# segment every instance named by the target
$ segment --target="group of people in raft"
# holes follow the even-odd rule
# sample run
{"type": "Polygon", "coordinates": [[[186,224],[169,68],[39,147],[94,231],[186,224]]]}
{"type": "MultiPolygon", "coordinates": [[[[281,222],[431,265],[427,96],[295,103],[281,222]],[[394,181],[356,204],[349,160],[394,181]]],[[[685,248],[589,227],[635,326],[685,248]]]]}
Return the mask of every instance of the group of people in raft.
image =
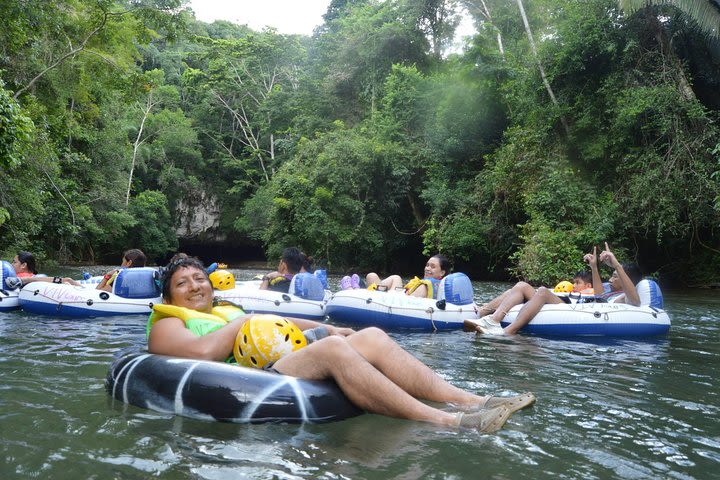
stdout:
{"type": "MultiPolygon", "coordinates": [[[[21,287],[33,282],[50,282],[58,284],[68,284],[76,286],[81,286],[80,282],[69,277],[49,277],[38,273],[37,268],[37,263],[32,253],[25,251],[21,251],[12,259],[11,264],[18,280],[17,286],[21,287]]],[[[131,249],[124,252],[122,259],[120,268],[111,270],[104,275],[96,287],[97,289],[111,292],[113,283],[122,268],[145,267],[147,259],[145,255],[140,249],[131,249]]]]}
{"type": "MultiPolygon", "coordinates": [[[[472,428],[487,434],[499,430],[513,413],[534,404],[535,396],[530,392],[515,396],[480,396],[453,386],[396,343],[382,330],[372,327],[357,331],[303,319],[280,319],[292,322],[300,331],[313,333],[279,358],[247,362],[247,338],[248,326],[265,320],[279,326],[278,317],[247,315],[239,308],[216,301],[210,274],[197,258],[178,253],[163,270],[161,280],[163,304],[155,305],[147,324],[148,349],[150,353],[189,358],[240,363],[275,373],[316,380],[332,379],[355,405],[369,412],[456,428],[472,428]],[[426,404],[422,400],[449,404],[451,411],[442,410],[426,404]]],[[[535,289],[525,282],[521,282],[481,307],[479,320],[468,320],[466,326],[481,333],[515,333],[531,320],[544,304],[563,302],[546,287],[535,289]],[[515,322],[502,330],[500,322],[510,308],[525,303],[515,322]]],[[[611,302],[641,305],[635,286],[641,279],[637,265],[620,264],[607,244],[598,256],[596,249],[584,257],[591,270],[590,275],[580,271],[572,280],[576,292],[593,293],[611,302]],[[599,261],[614,269],[609,281],[611,292],[605,292],[598,268],[599,261]]],[[[261,288],[281,288],[280,282],[290,281],[293,275],[310,268],[310,259],[295,247],[284,251],[277,270],[263,277],[261,288]]],[[[436,255],[427,260],[423,279],[404,286],[408,295],[433,296],[436,284],[449,272],[449,263],[443,255],[436,255]]],[[[37,278],[34,262],[22,252],[13,259],[13,266],[22,280],[45,281],[37,278]]],[[[370,289],[393,290],[403,287],[401,277],[394,275],[381,280],[374,272],[365,277],[370,289]]],[[[134,249],[123,254],[123,267],[144,266],[144,254],[134,249]]],[[[117,271],[105,275],[97,288],[107,288],[117,271]]],[[[58,283],[70,280],[44,277],[58,283]]]]}

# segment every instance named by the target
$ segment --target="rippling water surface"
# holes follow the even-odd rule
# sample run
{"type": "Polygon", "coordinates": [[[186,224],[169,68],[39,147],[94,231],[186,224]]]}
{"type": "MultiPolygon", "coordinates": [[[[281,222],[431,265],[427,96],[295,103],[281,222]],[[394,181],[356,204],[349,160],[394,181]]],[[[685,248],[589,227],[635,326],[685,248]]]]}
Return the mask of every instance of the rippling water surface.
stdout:
{"type": "MultiPolygon", "coordinates": [[[[476,392],[506,394],[533,391],[539,400],[533,408],[516,413],[501,432],[491,435],[445,430],[423,424],[370,415],[325,425],[236,425],[198,421],[143,410],[109,399],[102,382],[116,352],[144,346],[145,318],[131,316],[84,320],[55,319],[16,312],[0,314],[0,478],[185,478],[212,479],[255,478],[538,478],[720,478],[720,391],[716,377],[720,361],[720,293],[709,290],[666,293],[666,306],[674,323],[667,337],[647,341],[558,339],[523,336],[512,338],[485,338],[462,332],[434,334],[391,334],[398,342],[454,384],[476,392]]],[[[507,286],[494,283],[475,283],[477,301],[485,301],[507,286]]],[[[239,278],[249,278],[256,272],[236,271],[239,278]]]]}

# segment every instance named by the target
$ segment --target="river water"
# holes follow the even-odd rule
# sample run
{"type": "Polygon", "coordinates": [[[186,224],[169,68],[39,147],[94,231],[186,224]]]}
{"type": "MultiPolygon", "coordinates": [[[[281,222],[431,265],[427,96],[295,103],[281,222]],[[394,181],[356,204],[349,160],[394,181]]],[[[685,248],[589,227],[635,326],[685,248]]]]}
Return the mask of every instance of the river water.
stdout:
{"type": "MultiPolygon", "coordinates": [[[[346,421],[319,425],[243,425],[206,422],[148,411],[113,401],[105,392],[104,381],[109,365],[118,351],[144,347],[145,317],[130,316],[82,320],[55,319],[20,312],[0,313],[0,478],[99,479],[165,478],[169,479],[302,478],[346,479],[485,478],[660,478],[697,479],[720,478],[720,390],[716,376],[720,366],[720,291],[665,292],[666,307],[674,323],[668,336],[651,340],[574,340],[519,336],[512,338],[484,337],[462,332],[393,334],[393,338],[452,383],[478,393],[510,394],[533,390],[539,400],[533,408],[516,413],[499,433],[491,435],[442,429],[429,425],[366,414],[346,421]]],[[[486,301],[508,285],[476,282],[477,301],[486,301]]],[[[234,271],[239,279],[249,279],[257,271],[234,271]]],[[[65,269],[62,273],[78,277],[79,270],[65,269]]]]}

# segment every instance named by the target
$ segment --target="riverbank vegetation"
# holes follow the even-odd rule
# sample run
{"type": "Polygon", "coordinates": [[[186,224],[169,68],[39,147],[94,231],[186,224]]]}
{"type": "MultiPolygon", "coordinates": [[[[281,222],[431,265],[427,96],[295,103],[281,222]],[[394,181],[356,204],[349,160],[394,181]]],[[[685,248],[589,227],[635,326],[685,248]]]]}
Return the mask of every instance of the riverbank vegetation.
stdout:
{"type": "Polygon", "coordinates": [[[720,8],[715,1],[457,0],[332,0],[322,23],[311,37],[260,31],[222,21],[209,24],[197,21],[181,0],[52,0],[41,2],[10,0],[0,3],[0,237],[4,258],[21,248],[63,262],[118,257],[125,248],[139,247],[158,260],[178,247],[178,236],[262,245],[271,259],[286,245],[297,245],[331,268],[393,269],[405,260],[440,250],[477,278],[517,277],[549,284],[582,267],[582,252],[606,240],[626,258],[672,282],[690,285],[720,281],[720,8]],[[474,21],[478,32],[460,49],[450,48],[463,11],[474,21]],[[211,229],[182,233],[198,214],[213,217],[211,229]]]}

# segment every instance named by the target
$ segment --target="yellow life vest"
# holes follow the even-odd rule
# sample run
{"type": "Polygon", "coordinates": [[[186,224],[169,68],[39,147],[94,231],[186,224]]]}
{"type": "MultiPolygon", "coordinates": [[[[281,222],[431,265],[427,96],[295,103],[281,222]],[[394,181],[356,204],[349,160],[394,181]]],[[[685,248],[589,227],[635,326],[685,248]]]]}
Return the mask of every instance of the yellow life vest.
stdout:
{"type": "Polygon", "coordinates": [[[434,298],[434,287],[433,282],[430,278],[420,279],[416,276],[404,286],[407,295],[410,295],[422,285],[426,285],[427,289],[426,298],[434,298]]]}
{"type": "Polygon", "coordinates": [[[155,322],[164,318],[179,318],[185,323],[186,327],[194,333],[200,336],[205,335],[220,328],[236,318],[244,314],[243,310],[233,305],[228,305],[214,306],[210,314],[187,308],[165,304],[155,304],[148,320],[146,332],[148,338],[151,329],[155,322]]]}

